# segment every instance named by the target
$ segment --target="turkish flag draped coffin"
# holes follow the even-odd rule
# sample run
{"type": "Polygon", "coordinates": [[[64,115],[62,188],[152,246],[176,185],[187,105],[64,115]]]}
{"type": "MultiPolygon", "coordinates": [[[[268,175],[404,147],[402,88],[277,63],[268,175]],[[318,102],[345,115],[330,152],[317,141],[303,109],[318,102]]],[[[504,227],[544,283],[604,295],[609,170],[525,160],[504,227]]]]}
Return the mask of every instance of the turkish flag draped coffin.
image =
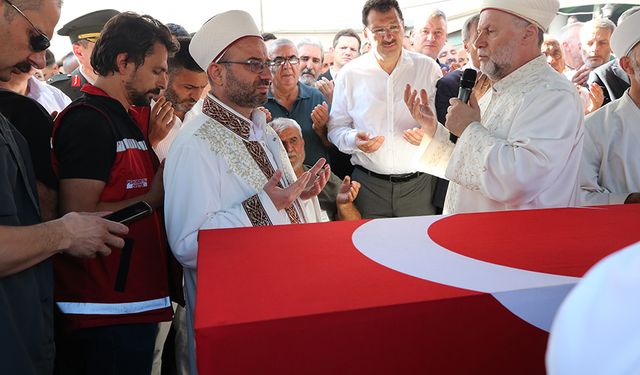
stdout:
{"type": "Polygon", "coordinates": [[[195,324],[199,373],[321,374],[460,373],[543,374],[547,332],[558,305],[583,274],[601,258],[639,240],[640,205],[467,214],[267,227],[209,230],[200,232],[196,313],[195,324]]]}

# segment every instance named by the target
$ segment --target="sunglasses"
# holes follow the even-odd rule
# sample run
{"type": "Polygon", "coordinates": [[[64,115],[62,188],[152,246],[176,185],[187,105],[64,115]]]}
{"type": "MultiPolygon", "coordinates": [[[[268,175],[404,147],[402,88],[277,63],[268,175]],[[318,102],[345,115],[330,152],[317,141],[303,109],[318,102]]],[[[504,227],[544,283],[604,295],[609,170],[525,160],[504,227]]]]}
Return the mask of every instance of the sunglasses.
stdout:
{"type": "Polygon", "coordinates": [[[8,4],[14,9],[23,17],[24,17],[31,26],[35,32],[35,35],[30,35],[30,39],[29,41],[30,47],[33,52],[41,52],[45,50],[50,47],[50,41],[48,37],[34,25],[31,21],[21,10],[8,0],[3,0],[8,4]]]}

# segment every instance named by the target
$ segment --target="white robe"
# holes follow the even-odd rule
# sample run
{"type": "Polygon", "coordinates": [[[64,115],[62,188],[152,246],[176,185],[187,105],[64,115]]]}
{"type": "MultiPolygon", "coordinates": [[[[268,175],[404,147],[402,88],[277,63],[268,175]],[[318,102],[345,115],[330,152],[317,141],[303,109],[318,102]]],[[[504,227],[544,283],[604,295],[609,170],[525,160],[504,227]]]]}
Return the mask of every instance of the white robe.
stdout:
{"type": "Polygon", "coordinates": [[[640,288],[640,242],[605,258],[593,267],[570,293],[560,307],[552,324],[546,356],[547,371],[549,375],[601,375],[640,375],[640,301],[638,297],[640,288]]]}
{"type": "MultiPolygon", "coordinates": [[[[190,336],[190,374],[196,374],[193,336],[193,315],[195,307],[198,245],[197,238],[199,230],[204,229],[246,227],[257,225],[291,224],[290,216],[283,210],[278,210],[263,189],[267,179],[247,150],[240,136],[207,115],[200,113],[184,126],[171,146],[165,162],[164,177],[165,198],[164,209],[167,234],[171,250],[184,268],[185,297],[187,304],[187,329],[190,336]]],[[[225,116],[235,116],[245,123],[252,123],[248,139],[252,141],[258,141],[266,153],[273,170],[283,170],[282,185],[286,187],[297,179],[277,133],[266,125],[265,114],[258,110],[253,111],[251,120],[245,118],[220,102],[215,97],[210,96],[225,112],[225,116]]],[[[304,201],[298,200],[297,214],[303,222],[320,222],[320,209],[317,198],[304,201]]]]}
{"type": "Polygon", "coordinates": [[[499,81],[480,100],[481,122],[472,122],[454,145],[449,140],[449,132],[440,123],[433,139],[424,137],[417,156],[418,167],[428,173],[451,180],[445,202],[444,213],[453,213],[572,206],[577,203],[578,189],[578,172],[582,146],[584,116],[581,103],[576,90],[572,84],[547,65],[544,55],[529,62],[499,81]]]}
{"type": "Polygon", "coordinates": [[[619,204],[623,203],[630,193],[640,192],[640,109],[633,101],[627,91],[622,97],[603,107],[586,118],[585,123],[585,137],[581,169],[581,186],[580,205],[596,205],[619,204]]]}

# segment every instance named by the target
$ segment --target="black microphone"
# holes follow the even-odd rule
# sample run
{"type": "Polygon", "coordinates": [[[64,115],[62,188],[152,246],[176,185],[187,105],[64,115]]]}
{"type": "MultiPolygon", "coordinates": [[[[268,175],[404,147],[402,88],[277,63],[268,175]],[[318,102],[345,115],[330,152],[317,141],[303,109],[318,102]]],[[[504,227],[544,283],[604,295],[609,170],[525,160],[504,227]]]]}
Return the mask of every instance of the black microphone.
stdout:
{"type": "MultiPolygon", "coordinates": [[[[465,69],[461,77],[458,94],[457,98],[464,102],[464,103],[468,103],[473,88],[476,82],[477,72],[473,69],[469,68],[465,69]]],[[[455,144],[457,141],[458,137],[453,134],[450,134],[450,141],[455,144]]]]}

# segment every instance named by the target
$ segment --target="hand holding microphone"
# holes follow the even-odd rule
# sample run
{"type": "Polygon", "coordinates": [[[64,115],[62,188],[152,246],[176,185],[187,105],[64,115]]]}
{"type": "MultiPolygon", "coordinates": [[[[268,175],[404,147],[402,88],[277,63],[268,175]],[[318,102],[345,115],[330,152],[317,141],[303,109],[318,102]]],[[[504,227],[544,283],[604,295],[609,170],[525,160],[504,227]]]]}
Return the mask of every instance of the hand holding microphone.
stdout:
{"type": "Polygon", "coordinates": [[[445,125],[450,132],[450,138],[451,142],[456,143],[457,139],[471,122],[480,121],[480,110],[475,96],[471,95],[476,81],[477,72],[472,69],[466,69],[463,73],[460,83],[458,97],[450,99],[450,106],[447,112],[445,125]]]}

